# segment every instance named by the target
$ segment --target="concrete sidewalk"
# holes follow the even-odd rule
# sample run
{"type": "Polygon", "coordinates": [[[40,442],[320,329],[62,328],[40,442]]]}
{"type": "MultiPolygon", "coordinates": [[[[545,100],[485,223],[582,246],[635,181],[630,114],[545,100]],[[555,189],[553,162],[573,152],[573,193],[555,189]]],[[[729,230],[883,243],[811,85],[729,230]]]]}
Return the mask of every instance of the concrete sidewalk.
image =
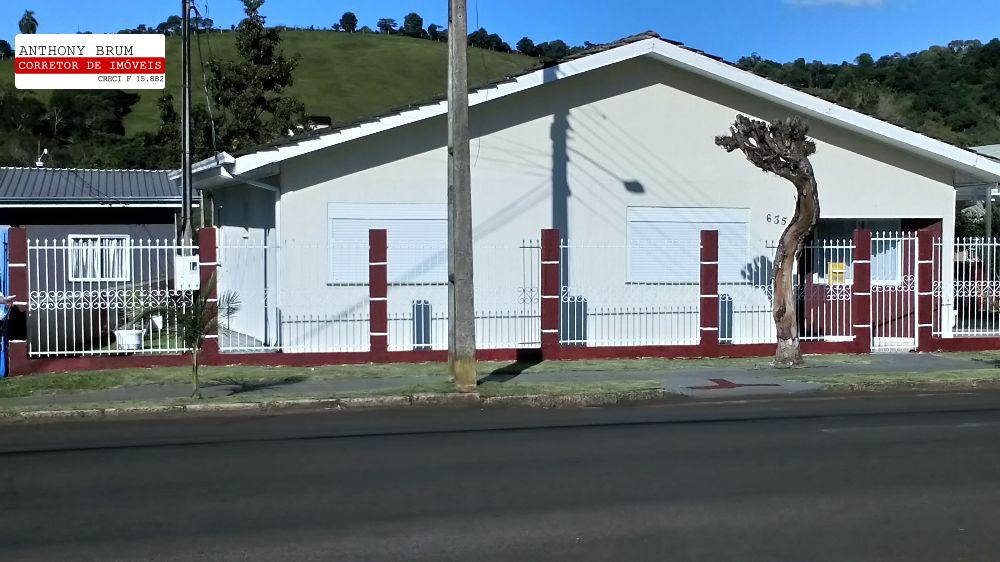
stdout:
{"type": "MultiPolygon", "coordinates": [[[[807,367],[791,370],[773,369],[764,358],[737,365],[674,367],[655,370],[587,370],[547,372],[533,372],[530,365],[513,364],[481,377],[480,382],[529,394],[536,390],[535,385],[559,385],[563,388],[578,386],[650,382],[649,389],[660,389],[675,395],[704,398],[726,398],[760,395],[784,395],[820,391],[823,385],[810,379],[813,374],[820,378],[861,373],[915,373],[981,369],[986,374],[997,369],[995,364],[963,357],[921,354],[886,354],[857,358],[847,362],[818,356],[809,357],[807,367]]],[[[206,402],[256,402],[286,399],[301,399],[375,395],[379,396],[413,394],[423,387],[432,393],[445,382],[444,377],[423,375],[403,376],[388,378],[363,378],[325,379],[302,376],[260,383],[243,383],[206,381],[202,391],[206,402]]],[[[0,410],[13,411],[25,409],[68,409],[106,405],[184,401],[190,395],[190,385],[181,383],[143,385],[84,392],[45,394],[0,399],[0,410]]]]}

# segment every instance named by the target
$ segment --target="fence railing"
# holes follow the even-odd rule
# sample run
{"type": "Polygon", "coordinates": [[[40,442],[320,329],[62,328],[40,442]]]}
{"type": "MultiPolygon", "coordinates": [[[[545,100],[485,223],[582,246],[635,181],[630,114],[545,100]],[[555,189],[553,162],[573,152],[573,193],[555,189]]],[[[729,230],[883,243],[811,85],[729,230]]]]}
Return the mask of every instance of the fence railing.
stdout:
{"type": "MultiPolygon", "coordinates": [[[[851,307],[853,268],[853,241],[848,239],[814,239],[804,246],[798,262],[793,269],[793,293],[798,312],[800,327],[800,339],[804,341],[847,341],[853,338],[851,307]]],[[[753,344],[775,342],[776,334],[772,315],[774,283],[773,263],[769,256],[773,256],[777,245],[775,241],[764,241],[758,250],[749,252],[757,258],[748,259],[740,274],[742,281],[719,280],[719,342],[725,344],[753,344]]]]}
{"type": "Polygon", "coordinates": [[[872,351],[909,351],[915,348],[916,342],[917,295],[916,288],[917,253],[917,234],[913,232],[873,232],[871,242],[871,295],[872,351]]]}
{"type": "MultiPolygon", "coordinates": [[[[683,263],[668,265],[679,269],[658,275],[655,264],[644,263],[640,265],[631,263],[636,248],[619,243],[583,242],[564,242],[560,243],[560,344],[572,346],[637,346],[694,344],[699,341],[699,322],[700,300],[698,280],[700,246],[695,242],[685,255],[688,259],[683,263]]],[[[676,247],[682,242],[664,240],[648,243],[642,248],[652,254],[657,248],[676,247]]]]}
{"type": "MultiPolygon", "coordinates": [[[[368,244],[362,243],[329,245],[322,242],[289,240],[273,244],[259,237],[227,239],[221,235],[218,247],[220,304],[228,294],[238,295],[239,307],[233,312],[220,305],[220,351],[234,353],[281,351],[291,353],[346,351],[366,351],[370,348],[368,244]]],[[[484,349],[539,346],[540,318],[540,245],[536,239],[510,243],[479,243],[475,245],[477,347],[484,349]]],[[[446,248],[432,245],[395,243],[388,240],[388,348],[392,351],[447,348],[447,289],[446,248]]]]}
{"type": "MultiPolygon", "coordinates": [[[[388,321],[388,351],[433,350],[446,350],[448,346],[448,314],[427,312],[422,303],[415,303],[413,313],[390,314],[388,321]]],[[[477,349],[502,349],[539,347],[538,336],[540,332],[540,316],[517,311],[477,311],[475,315],[477,349]]]]}
{"type": "MultiPolygon", "coordinates": [[[[538,347],[540,338],[540,245],[538,240],[525,239],[518,242],[477,242],[474,246],[476,340],[478,349],[538,347]]],[[[447,250],[441,246],[418,245],[398,245],[390,239],[388,243],[389,255],[406,255],[423,256],[423,260],[413,258],[403,267],[394,269],[390,263],[388,277],[388,343],[390,351],[421,349],[447,350],[448,317],[447,268],[443,261],[447,250]]]]}
{"type": "Polygon", "coordinates": [[[277,351],[304,353],[351,351],[369,350],[367,242],[333,244],[311,241],[287,240],[280,243],[252,235],[245,238],[227,235],[223,229],[218,245],[220,317],[219,344],[223,353],[247,353],[277,351]],[[228,295],[234,295],[240,303],[235,312],[222,306],[228,295]]]}
{"type": "Polygon", "coordinates": [[[314,315],[280,316],[281,335],[280,339],[282,352],[294,353],[364,352],[370,350],[369,327],[369,314],[352,314],[346,313],[337,315],[314,315]]]}
{"type": "MultiPolygon", "coordinates": [[[[274,242],[252,235],[218,240],[219,345],[223,352],[329,353],[370,351],[374,337],[385,335],[389,351],[447,349],[447,273],[440,262],[445,250],[436,246],[388,244],[386,334],[372,328],[369,250],[367,242],[333,245],[296,241],[274,242]]],[[[172,240],[136,240],[123,235],[79,235],[60,240],[28,241],[28,345],[31,357],[173,353],[185,352],[176,317],[190,306],[193,288],[177,283],[177,267],[189,268],[197,247],[172,240]]],[[[697,241],[685,252],[664,251],[682,242],[662,240],[635,246],[628,243],[560,242],[558,254],[558,296],[558,344],[575,347],[613,347],[699,344],[702,301],[697,241]]],[[[537,239],[475,243],[477,348],[483,349],[535,348],[541,346],[541,244],[537,239]]],[[[942,240],[933,240],[933,336],[1000,336],[1000,241],[979,239],[942,240]]],[[[795,267],[794,280],[802,340],[835,343],[853,340],[854,243],[851,239],[811,240],[795,267]]],[[[914,232],[875,232],[871,237],[871,344],[875,351],[913,350],[916,341],[918,238],[914,232]]],[[[718,334],[720,344],[770,343],[775,339],[772,311],[774,243],[765,243],[758,249],[747,249],[745,262],[733,253],[719,252],[718,334]]]]}
{"type": "Polygon", "coordinates": [[[946,248],[941,238],[934,239],[934,270],[933,301],[935,310],[933,330],[934,335],[946,335],[950,331],[953,336],[978,337],[1000,337],[1000,240],[994,239],[961,237],[955,239],[952,251],[953,260],[952,282],[948,283],[945,268],[949,260],[944,259],[946,248]]]}
{"type": "Polygon", "coordinates": [[[31,240],[28,244],[28,348],[30,357],[172,353],[186,352],[176,317],[190,306],[193,293],[189,288],[177,286],[177,267],[189,268],[197,247],[174,240],[133,239],[124,235],[79,235],[57,240],[31,240]]]}

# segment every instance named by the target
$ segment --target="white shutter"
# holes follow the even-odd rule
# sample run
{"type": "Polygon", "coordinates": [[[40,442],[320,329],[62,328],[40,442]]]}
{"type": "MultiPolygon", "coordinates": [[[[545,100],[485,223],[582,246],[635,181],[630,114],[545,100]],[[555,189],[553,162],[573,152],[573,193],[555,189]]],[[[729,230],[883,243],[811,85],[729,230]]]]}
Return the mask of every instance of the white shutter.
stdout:
{"type": "Polygon", "coordinates": [[[388,242],[388,283],[445,283],[447,279],[447,237],[446,204],[399,204],[331,203],[328,207],[330,235],[330,278],[333,283],[366,283],[368,279],[368,251],[369,229],[386,229],[388,242]]]}
{"type": "Polygon", "coordinates": [[[699,280],[700,250],[700,231],[697,226],[689,223],[671,222],[629,222],[629,281],[635,283],[693,283],[699,280]]]}
{"type": "Polygon", "coordinates": [[[743,272],[748,263],[747,248],[747,226],[749,211],[745,209],[703,208],[629,207],[627,214],[629,249],[629,281],[636,283],[695,283],[699,282],[700,258],[700,231],[705,230],[719,230],[719,282],[743,282],[743,272]]]}
{"type": "Polygon", "coordinates": [[[369,257],[368,245],[370,228],[375,228],[370,221],[353,219],[331,218],[329,222],[329,266],[331,282],[346,284],[362,284],[368,282],[369,257]]]}
{"type": "Polygon", "coordinates": [[[388,260],[389,260],[388,279],[389,283],[404,284],[447,283],[447,220],[441,219],[411,219],[385,221],[389,243],[388,260]]]}

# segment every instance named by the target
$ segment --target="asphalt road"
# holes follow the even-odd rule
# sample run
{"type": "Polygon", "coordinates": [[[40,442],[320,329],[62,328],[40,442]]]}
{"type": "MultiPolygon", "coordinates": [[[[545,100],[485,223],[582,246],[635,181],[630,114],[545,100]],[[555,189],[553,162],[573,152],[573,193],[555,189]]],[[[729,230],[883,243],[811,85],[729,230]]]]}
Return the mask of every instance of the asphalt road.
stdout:
{"type": "Polygon", "coordinates": [[[692,404],[567,411],[515,410],[442,410],[339,413],[323,412],[244,417],[0,426],[0,560],[108,559],[543,560],[995,560],[1000,558],[1000,394],[978,393],[963,395],[761,401],[733,404],[692,404]]]}

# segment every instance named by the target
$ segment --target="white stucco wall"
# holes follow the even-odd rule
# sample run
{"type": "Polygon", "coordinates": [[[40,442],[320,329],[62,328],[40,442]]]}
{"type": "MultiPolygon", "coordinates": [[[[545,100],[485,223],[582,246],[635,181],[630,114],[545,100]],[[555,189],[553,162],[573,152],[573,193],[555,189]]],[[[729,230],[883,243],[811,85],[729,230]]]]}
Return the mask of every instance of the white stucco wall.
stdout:
{"type": "MultiPolygon", "coordinates": [[[[714,136],[725,133],[738,112],[762,119],[784,118],[788,110],[651,60],[638,59],[563,80],[473,108],[471,116],[474,237],[477,243],[516,248],[522,239],[538,239],[540,228],[559,227],[572,244],[611,246],[603,249],[574,250],[570,257],[571,285],[587,288],[590,306],[652,305],[692,301],[697,290],[626,285],[626,209],[631,206],[730,207],[749,209],[749,260],[766,249],[763,241],[777,239],[783,227],[767,220],[767,216],[791,216],[795,191],[785,180],[758,171],[738,153],[728,154],[714,144],[714,136]]],[[[280,238],[323,246],[327,233],[327,203],[336,202],[443,203],[446,199],[446,120],[440,116],[281,163],[280,238]]],[[[815,124],[809,134],[818,142],[814,158],[823,218],[942,219],[947,244],[953,231],[954,211],[953,171],[826,124],[815,124]]],[[[366,289],[328,286],[323,254],[315,254],[312,269],[283,268],[280,288],[290,295],[283,308],[328,313],[356,312],[365,302],[366,289]]],[[[494,254],[477,256],[477,302],[497,310],[516,309],[521,263],[512,264],[507,275],[494,254]]],[[[432,299],[435,312],[445,312],[444,287],[392,289],[389,311],[405,312],[413,298],[432,299]]]]}
{"type": "Polygon", "coordinates": [[[277,300],[278,267],[277,236],[275,225],[275,194],[257,187],[247,186],[234,186],[214,191],[215,219],[218,228],[219,262],[217,285],[221,296],[230,291],[238,296],[240,302],[239,311],[220,317],[220,344],[225,349],[237,350],[246,349],[250,350],[276,345],[279,326],[277,300]]]}

